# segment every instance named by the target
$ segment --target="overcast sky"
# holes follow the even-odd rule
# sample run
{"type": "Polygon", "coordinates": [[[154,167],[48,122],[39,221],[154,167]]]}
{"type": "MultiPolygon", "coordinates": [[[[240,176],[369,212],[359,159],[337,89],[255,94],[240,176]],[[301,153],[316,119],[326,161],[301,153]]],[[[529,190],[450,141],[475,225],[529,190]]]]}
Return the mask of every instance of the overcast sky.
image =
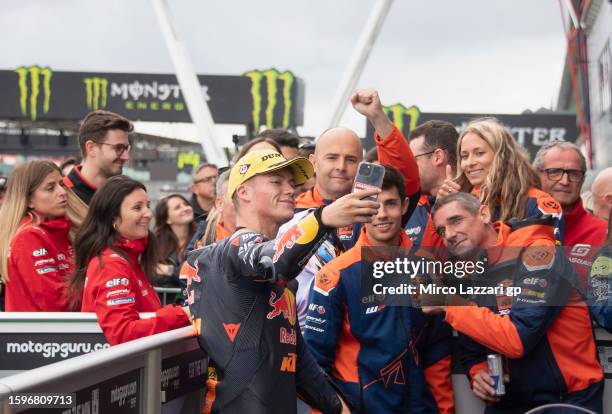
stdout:
{"type": "MultiPolygon", "coordinates": [[[[417,106],[424,112],[519,113],[526,109],[555,106],[566,49],[558,0],[463,0],[395,0],[357,87],[377,87],[385,104],[400,102],[417,106]]],[[[326,128],[330,102],[364,24],[375,0],[223,0],[169,0],[175,23],[198,73],[239,75],[248,70],[275,67],[280,70],[291,70],[306,82],[305,126],[299,130],[304,135],[316,135],[326,128]]],[[[40,64],[57,70],[174,73],[150,0],[28,0],[4,2],[0,20],[0,36],[3,40],[0,68],[11,69],[19,65],[40,64]]],[[[364,133],[365,123],[349,107],[341,123],[364,133]]]]}

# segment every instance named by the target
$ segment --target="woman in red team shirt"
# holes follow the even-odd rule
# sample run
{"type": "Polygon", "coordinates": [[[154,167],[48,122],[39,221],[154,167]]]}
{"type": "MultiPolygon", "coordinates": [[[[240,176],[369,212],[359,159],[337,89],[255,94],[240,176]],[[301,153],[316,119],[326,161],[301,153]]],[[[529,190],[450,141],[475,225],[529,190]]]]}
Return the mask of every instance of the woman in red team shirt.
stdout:
{"type": "Polygon", "coordinates": [[[5,201],[0,211],[0,273],[6,286],[6,311],[24,311],[31,312],[68,311],[70,306],[64,296],[67,278],[72,269],[72,249],[68,235],[70,223],[65,216],[67,199],[60,169],[50,161],[32,161],[20,165],[15,169],[9,180],[5,201]]]}
{"type": "Polygon", "coordinates": [[[109,179],[96,193],[92,199],[88,213],[75,239],[76,272],[70,283],[70,293],[75,301],[82,297],[81,312],[96,312],[99,323],[109,343],[113,345],[189,325],[189,316],[183,308],[169,305],[163,308],[150,282],[155,273],[155,267],[158,261],[155,239],[148,229],[152,216],[149,198],[143,184],[125,176],[116,176],[109,179]],[[156,316],[146,319],[140,319],[139,312],[155,312],[156,316]]]}

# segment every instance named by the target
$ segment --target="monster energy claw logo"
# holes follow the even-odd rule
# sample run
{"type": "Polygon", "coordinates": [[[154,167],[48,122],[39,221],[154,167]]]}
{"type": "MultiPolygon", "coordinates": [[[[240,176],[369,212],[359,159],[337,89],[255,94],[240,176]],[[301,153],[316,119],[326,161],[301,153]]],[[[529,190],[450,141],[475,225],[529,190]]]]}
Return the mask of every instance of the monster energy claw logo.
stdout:
{"type": "Polygon", "coordinates": [[[41,92],[41,82],[43,95],[42,104],[43,113],[47,114],[50,108],[51,90],[51,84],[52,70],[48,67],[31,66],[27,67],[23,66],[15,70],[18,76],[19,96],[19,103],[22,116],[28,116],[28,104],[29,106],[29,113],[31,120],[35,121],[38,116],[38,98],[41,92]],[[28,83],[28,74],[29,76],[29,86],[28,83]]]}
{"type": "Polygon", "coordinates": [[[290,125],[290,120],[292,105],[292,88],[295,78],[292,72],[288,71],[280,72],[272,68],[261,71],[257,70],[250,71],[243,74],[251,79],[251,94],[253,102],[253,110],[252,114],[253,126],[256,133],[258,132],[261,125],[261,117],[264,100],[262,96],[262,82],[265,78],[266,95],[265,104],[265,127],[272,128],[279,125],[287,129],[290,125]],[[282,81],[282,91],[283,109],[282,124],[274,119],[275,111],[277,104],[278,80],[282,81]]]}
{"type": "Polygon", "coordinates": [[[86,101],[88,109],[93,111],[106,107],[107,103],[108,89],[108,81],[106,78],[96,77],[92,77],[90,78],[84,78],[83,81],[85,85],[86,101]]]}
{"type": "Polygon", "coordinates": [[[389,113],[394,124],[398,129],[403,132],[405,116],[407,116],[410,118],[409,123],[409,127],[408,131],[415,129],[418,123],[420,116],[421,112],[417,106],[405,107],[402,103],[398,103],[388,106],[383,106],[383,110],[389,117],[389,113]]]}

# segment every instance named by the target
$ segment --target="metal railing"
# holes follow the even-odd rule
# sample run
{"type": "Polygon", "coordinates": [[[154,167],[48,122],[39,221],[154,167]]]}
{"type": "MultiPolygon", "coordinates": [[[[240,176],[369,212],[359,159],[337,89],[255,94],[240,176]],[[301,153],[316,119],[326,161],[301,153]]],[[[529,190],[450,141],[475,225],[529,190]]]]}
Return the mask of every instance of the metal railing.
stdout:
{"type": "Polygon", "coordinates": [[[19,412],[7,404],[10,393],[76,393],[77,404],[92,406],[94,403],[101,413],[125,409],[125,404],[130,404],[130,412],[152,414],[160,414],[162,403],[170,399],[168,394],[178,394],[187,389],[191,391],[204,388],[206,372],[205,356],[198,346],[193,328],[190,326],[144,338],[115,346],[101,351],[79,356],[0,379],[0,414],[19,412]],[[126,393],[125,389],[136,390],[133,394],[126,393]]]}
{"type": "Polygon", "coordinates": [[[167,295],[170,294],[175,294],[173,295],[181,294],[182,289],[178,288],[172,288],[158,287],[154,287],[155,292],[162,294],[161,302],[164,307],[167,303],[168,305],[167,299],[167,295]]]}
{"type": "MultiPolygon", "coordinates": [[[[100,413],[126,411],[125,406],[117,405],[128,400],[133,404],[129,411],[134,413],[201,412],[202,403],[201,398],[207,375],[206,355],[200,349],[192,326],[180,329],[140,339],[99,351],[48,364],[51,359],[38,359],[47,365],[32,369],[28,366],[38,355],[28,352],[6,354],[0,361],[0,370],[6,370],[9,363],[13,365],[5,375],[12,375],[0,379],[0,414],[18,412],[9,408],[6,400],[10,393],[37,393],[50,392],[75,393],[82,412],[100,413]],[[136,384],[137,395],[112,402],[111,394],[125,390],[126,384],[136,384]],[[84,409],[84,405],[93,404],[95,394],[97,411],[84,409]],[[176,405],[187,407],[184,411],[176,405]]],[[[92,342],[104,340],[95,316],[90,313],[0,313],[0,352],[10,342],[42,344],[54,342],[92,342]]],[[[482,412],[484,407],[471,391],[465,375],[460,372],[453,372],[453,380],[457,413],[482,412]]],[[[597,337],[602,363],[610,374],[608,345],[612,340],[612,335],[598,328],[597,337]]],[[[612,382],[608,378],[604,396],[604,413],[612,409],[612,382]]],[[[153,314],[141,314],[141,318],[153,316],[153,314]]]]}

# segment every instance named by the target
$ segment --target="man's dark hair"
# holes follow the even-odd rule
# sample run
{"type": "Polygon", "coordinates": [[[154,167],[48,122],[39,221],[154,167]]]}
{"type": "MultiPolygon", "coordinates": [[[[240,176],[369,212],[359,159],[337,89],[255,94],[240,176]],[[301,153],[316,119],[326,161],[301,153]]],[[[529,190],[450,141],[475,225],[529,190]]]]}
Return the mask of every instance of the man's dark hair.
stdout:
{"type": "Polygon", "coordinates": [[[459,135],[454,125],[446,121],[434,120],[430,120],[418,126],[409,133],[409,141],[424,135],[424,142],[423,147],[426,152],[433,151],[438,148],[444,150],[447,155],[449,165],[455,167],[457,158],[457,143],[459,135]]]}
{"type": "Polygon", "coordinates": [[[406,182],[404,177],[402,173],[397,169],[391,166],[383,164],[385,171],[382,186],[382,190],[388,190],[394,187],[397,188],[401,201],[403,202],[406,196],[406,182]]]}
{"type": "Polygon", "coordinates": [[[258,138],[262,137],[265,138],[269,138],[273,140],[280,146],[286,146],[297,149],[299,148],[300,143],[299,139],[296,135],[285,129],[279,128],[273,129],[268,129],[262,132],[255,137],[258,138]]]}
{"type": "Polygon", "coordinates": [[[109,130],[117,129],[129,133],[133,131],[133,124],[127,119],[118,114],[109,111],[97,110],[87,114],[84,119],[79,130],[79,145],[84,159],[86,157],[85,148],[85,143],[90,140],[91,140],[97,143],[103,143],[106,139],[106,135],[109,130]]]}

